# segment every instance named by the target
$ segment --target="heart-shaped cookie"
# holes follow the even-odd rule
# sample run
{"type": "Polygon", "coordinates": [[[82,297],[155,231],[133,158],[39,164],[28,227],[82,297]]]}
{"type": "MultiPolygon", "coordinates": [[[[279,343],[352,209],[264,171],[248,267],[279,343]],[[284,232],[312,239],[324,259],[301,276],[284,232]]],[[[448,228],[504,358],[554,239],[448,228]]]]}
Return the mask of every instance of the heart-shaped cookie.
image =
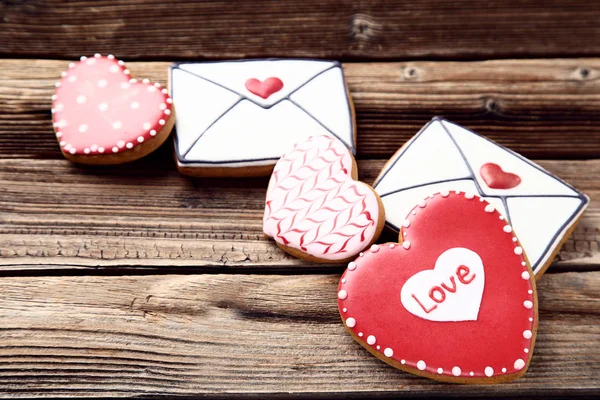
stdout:
{"type": "Polygon", "coordinates": [[[168,136],[173,125],[172,102],[167,90],[157,83],[151,83],[146,79],[140,82],[132,78],[122,61],[117,60],[111,55],[105,57],[97,53],[93,58],[82,57],[80,62],[69,64],[68,70],[63,72],[61,81],[56,83],[56,93],[52,96],[53,104],[53,124],[63,155],[74,162],[94,164],[112,164],[130,161],[140,158],[159,147],[168,136]]]}
{"type": "Polygon", "coordinates": [[[270,77],[263,81],[253,78],[248,79],[245,84],[246,88],[252,93],[264,99],[266,99],[283,88],[284,84],[279,78],[275,77],[270,77]]]}
{"type": "Polygon", "coordinates": [[[521,178],[517,175],[513,173],[505,172],[498,164],[492,163],[486,163],[481,166],[480,171],[480,175],[487,185],[489,187],[493,189],[510,189],[518,186],[521,182],[521,178]]]}
{"type": "Polygon", "coordinates": [[[268,187],[263,225],[265,234],[273,238],[282,249],[295,256],[319,262],[343,262],[351,259],[377,239],[383,227],[385,218],[383,208],[379,197],[371,187],[355,180],[357,176],[355,161],[342,142],[330,136],[316,136],[296,144],[293,150],[284,155],[276,164],[268,187]]]}
{"type": "Polygon", "coordinates": [[[404,222],[401,232],[402,242],[374,245],[349,265],[339,284],[338,303],[343,321],[354,338],[378,358],[400,369],[437,380],[466,383],[493,383],[512,380],[522,375],[528,367],[533,349],[537,324],[537,303],[533,275],[518,240],[502,215],[490,204],[475,195],[458,192],[446,192],[428,197],[412,210],[404,222]]]}

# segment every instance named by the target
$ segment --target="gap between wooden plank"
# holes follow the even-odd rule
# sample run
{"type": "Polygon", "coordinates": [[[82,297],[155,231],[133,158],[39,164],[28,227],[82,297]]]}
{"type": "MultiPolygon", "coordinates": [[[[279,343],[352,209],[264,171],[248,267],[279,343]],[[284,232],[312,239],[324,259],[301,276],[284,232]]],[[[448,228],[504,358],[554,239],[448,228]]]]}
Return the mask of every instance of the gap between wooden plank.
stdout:
{"type": "MultiPolygon", "coordinates": [[[[340,271],[344,266],[318,265],[304,262],[286,255],[270,240],[263,236],[262,225],[267,178],[239,180],[189,179],[177,173],[172,166],[157,165],[150,160],[116,168],[79,168],[64,160],[0,160],[0,184],[5,189],[0,192],[0,270],[4,274],[106,274],[174,272],[181,273],[213,272],[284,271],[340,271]]],[[[592,201],[574,235],[566,242],[555,263],[548,271],[595,270],[600,266],[600,170],[600,160],[576,161],[539,161],[541,165],[589,195],[592,201]]],[[[359,160],[360,179],[371,184],[384,164],[385,160],[359,160]]],[[[385,233],[379,242],[396,241],[397,235],[385,233]]]]}
{"type": "MultiPolygon", "coordinates": [[[[435,115],[441,115],[481,133],[531,158],[579,159],[600,158],[600,58],[583,59],[512,60],[469,62],[348,63],[344,65],[350,91],[356,107],[358,135],[358,157],[363,159],[388,158],[435,115]]],[[[53,84],[67,66],[68,62],[45,60],[0,60],[0,97],[4,105],[0,121],[0,158],[62,158],[51,124],[51,96],[54,90],[53,84]]],[[[166,85],[169,62],[127,63],[135,77],[152,79],[166,85]]],[[[156,160],[163,162],[172,158],[170,151],[164,150],[156,160]]]]}
{"type": "Polygon", "coordinates": [[[539,282],[540,327],[531,367],[524,377],[512,384],[489,386],[447,385],[412,376],[392,368],[373,357],[350,337],[342,326],[337,308],[336,295],[339,275],[256,276],[252,275],[141,276],[133,277],[3,277],[0,297],[0,384],[13,396],[104,396],[175,395],[198,396],[214,394],[257,397],[311,394],[318,392],[341,396],[440,396],[451,392],[456,396],[489,396],[526,397],[550,395],[589,396],[600,391],[600,347],[593,345],[600,340],[600,272],[548,274],[539,282]]]}

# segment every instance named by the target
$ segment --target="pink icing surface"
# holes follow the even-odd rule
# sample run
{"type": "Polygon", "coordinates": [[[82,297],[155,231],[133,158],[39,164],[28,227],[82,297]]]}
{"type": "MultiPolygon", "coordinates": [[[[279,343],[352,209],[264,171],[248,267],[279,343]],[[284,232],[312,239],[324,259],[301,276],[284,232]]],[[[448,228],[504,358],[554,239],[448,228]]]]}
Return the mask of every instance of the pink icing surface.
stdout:
{"type": "Polygon", "coordinates": [[[123,62],[117,60],[112,56],[96,56],[88,58],[83,57],[80,62],[70,64],[69,69],[65,71],[53,97],[53,121],[59,142],[64,151],[73,154],[110,154],[125,151],[153,138],[165,125],[172,112],[172,102],[166,90],[146,80],[139,82],[131,77],[123,62]]]}
{"type": "Polygon", "coordinates": [[[300,250],[315,257],[330,260],[342,260],[356,255],[372,241],[376,231],[379,212],[379,205],[376,196],[368,186],[361,182],[354,181],[351,176],[353,165],[352,158],[343,143],[334,138],[326,136],[317,136],[296,144],[294,150],[284,155],[275,166],[267,194],[264,222],[264,232],[280,243],[300,250]]]}

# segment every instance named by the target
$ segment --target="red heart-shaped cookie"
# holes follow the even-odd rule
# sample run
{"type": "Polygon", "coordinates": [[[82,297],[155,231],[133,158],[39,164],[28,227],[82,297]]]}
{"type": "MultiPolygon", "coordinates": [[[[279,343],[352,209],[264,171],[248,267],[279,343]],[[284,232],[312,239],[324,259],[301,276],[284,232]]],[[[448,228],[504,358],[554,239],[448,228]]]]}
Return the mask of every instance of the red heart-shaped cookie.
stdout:
{"type": "Polygon", "coordinates": [[[413,209],[404,223],[400,234],[404,242],[374,245],[360,257],[350,263],[339,284],[338,305],[345,324],[355,339],[380,359],[400,369],[437,380],[468,383],[492,383],[515,379],[525,372],[532,354],[537,324],[537,303],[532,273],[517,239],[504,218],[493,206],[477,196],[455,192],[430,196],[413,209]]]}
{"type": "Polygon", "coordinates": [[[356,167],[352,156],[342,142],[330,136],[316,136],[296,144],[293,150],[285,155],[276,163],[267,193],[263,227],[266,234],[274,238],[280,247],[294,255],[317,261],[328,261],[341,262],[351,259],[376,240],[382,229],[384,222],[383,208],[378,196],[370,186],[354,180],[356,176],[356,167]]]}
{"type": "Polygon", "coordinates": [[[284,84],[279,78],[275,77],[271,77],[263,81],[253,78],[248,79],[245,84],[246,88],[252,93],[264,99],[266,99],[283,88],[284,84]]]}
{"type": "Polygon", "coordinates": [[[140,82],[132,78],[122,61],[118,61],[111,55],[105,57],[97,54],[91,58],[82,57],[80,62],[70,64],[57,86],[53,101],[53,122],[62,151],[67,156],[83,156],[76,160],[85,163],[85,156],[99,156],[126,152],[149,141],[161,139],[161,144],[168,135],[158,135],[163,129],[167,129],[172,111],[172,102],[166,89],[162,89],[159,83],[152,84],[146,79],[140,82]]]}
{"type": "Polygon", "coordinates": [[[513,188],[517,186],[521,183],[521,178],[517,175],[513,173],[509,173],[504,171],[500,166],[494,163],[487,163],[482,165],[480,169],[480,175],[487,185],[489,187],[493,189],[509,189],[513,188]]]}

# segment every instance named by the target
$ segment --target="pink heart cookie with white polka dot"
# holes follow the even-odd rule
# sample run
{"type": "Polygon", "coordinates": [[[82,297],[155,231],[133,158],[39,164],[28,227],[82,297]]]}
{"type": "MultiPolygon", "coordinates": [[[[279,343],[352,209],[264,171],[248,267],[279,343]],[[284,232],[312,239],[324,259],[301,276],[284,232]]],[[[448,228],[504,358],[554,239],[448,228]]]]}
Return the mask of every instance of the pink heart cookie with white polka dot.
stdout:
{"type": "Polygon", "coordinates": [[[537,300],[532,272],[519,241],[503,216],[481,197],[459,192],[446,192],[428,197],[412,210],[404,222],[400,234],[400,243],[374,245],[349,265],[339,283],[338,304],[343,321],[354,338],[378,358],[405,371],[441,381],[464,383],[495,383],[513,380],[525,373],[531,359],[537,327],[537,300]]]}
{"type": "Polygon", "coordinates": [[[145,79],[141,82],[133,79],[122,61],[116,60],[113,55],[103,56],[96,54],[93,58],[82,57],[80,62],[69,64],[68,70],[62,73],[62,79],[55,84],[57,92],[52,96],[53,104],[53,125],[62,151],[66,158],[74,162],[89,164],[114,164],[131,161],[143,157],[158,148],[167,138],[173,126],[173,114],[172,101],[167,92],[159,83],[152,83],[145,79]]]}

